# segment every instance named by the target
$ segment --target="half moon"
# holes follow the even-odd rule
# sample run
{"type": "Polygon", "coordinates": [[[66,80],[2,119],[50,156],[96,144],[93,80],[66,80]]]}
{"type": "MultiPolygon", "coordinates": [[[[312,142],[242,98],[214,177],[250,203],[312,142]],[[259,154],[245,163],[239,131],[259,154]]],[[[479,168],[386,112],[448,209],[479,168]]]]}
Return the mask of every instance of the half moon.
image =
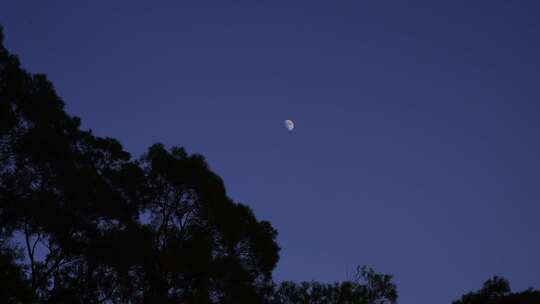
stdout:
{"type": "Polygon", "coordinates": [[[286,128],[290,131],[293,131],[294,127],[294,122],[291,120],[285,120],[285,124],[286,128]]]}

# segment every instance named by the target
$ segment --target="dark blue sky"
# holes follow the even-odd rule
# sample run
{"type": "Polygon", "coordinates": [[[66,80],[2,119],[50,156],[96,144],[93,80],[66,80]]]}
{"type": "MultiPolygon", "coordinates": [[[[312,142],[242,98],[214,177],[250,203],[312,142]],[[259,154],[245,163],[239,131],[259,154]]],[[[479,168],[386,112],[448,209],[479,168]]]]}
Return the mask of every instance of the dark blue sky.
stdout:
{"type": "Polygon", "coordinates": [[[280,1],[51,1],[3,0],[0,12],[0,23],[4,25],[8,48],[19,55],[28,71],[46,73],[66,102],[68,112],[83,118],[83,126],[99,134],[117,138],[137,157],[151,144],[158,141],[204,154],[215,171],[223,177],[231,197],[252,207],[259,218],[270,220],[280,232],[281,259],[274,276],[278,280],[343,280],[355,264],[372,266],[379,271],[396,274],[402,304],[447,303],[469,290],[478,289],[483,281],[495,274],[507,277],[516,289],[540,285],[540,158],[540,4],[536,1],[280,1]],[[285,130],[283,120],[292,118],[298,126],[293,133],[285,130]]]}

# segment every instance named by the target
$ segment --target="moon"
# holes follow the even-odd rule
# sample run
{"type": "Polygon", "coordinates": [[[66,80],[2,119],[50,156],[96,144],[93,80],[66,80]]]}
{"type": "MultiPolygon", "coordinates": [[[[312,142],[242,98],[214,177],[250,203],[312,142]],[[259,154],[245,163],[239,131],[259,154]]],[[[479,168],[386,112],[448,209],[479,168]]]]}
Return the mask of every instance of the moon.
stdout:
{"type": "Polygon", "coordinates": [[[294,127],[294,122],[291,120],[285,120],[285,126],[289,131],[293,131],[294,127]]]}

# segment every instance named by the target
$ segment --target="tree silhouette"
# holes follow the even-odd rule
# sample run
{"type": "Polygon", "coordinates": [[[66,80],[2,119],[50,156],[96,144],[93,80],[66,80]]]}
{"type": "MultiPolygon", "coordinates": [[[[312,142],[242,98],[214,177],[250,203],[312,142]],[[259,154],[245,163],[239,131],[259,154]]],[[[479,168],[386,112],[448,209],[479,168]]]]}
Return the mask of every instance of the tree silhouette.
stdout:
{"type": "Polygon", "coordinates": [[[363,267],[357,269],[357,273],[353,281],[330,284],[323,284],[316,282],[301,282],[303,283],[285,282],[281,283],[277,289],[274,295],[273,303],[286,304],[319,304],[332,303],[355,304],[373,304],[396,303],[397,299],[397,289],[395,285],[392,281],[392,276],[388,275],[377,274],[373,269],[363,267]]]}
{"type": "Polygon", "coordinates": [[[19,265],[14,256],[8,254],[7,247],[2,248],[2,268],[6,275],[18,279],[9,282],[26,282],[32,297],[46,303],[71,302],[89,303],[108,302],[165,303],[169,302],[224,303],[255,303],[263,301],[262,291],[271,284],[271,273],[277,263],[279,248],[275,241],[277,233],[268,222],[258,221],[248,207],[231,201],[227,196],[221,179],[210,170],[202,156],[188,154],[178,147],[168,151],[161,145],[153,145],[140,161],[132,160],[115,139],[95,137],[91,132],[80,130],[80,120],[65,113],[64,105],[44,75],[31,75],[21,69],[17,58],[9,54],[2,44],[0,48],[0,169],[0,220],[3,241],[22,239],[14,249],[25,253],[19,265]]]}
{"type": "Polygon", "coordinates": [[[379,303],[394,302],[398,295],[389,275],[380,275],[369,269],[362,269],[358,281],[333,284],[305,283],[283,283],[277,287],[272,281],[272,272],[279,259],[279,247],[276,242],[277,232],[268,221],[258,221],[250,208],[228,198],[222,179],[213,173],[202,156],[189,154],[182,148],[167,149],[161,144],[152,145],[140,159],[133,159],[116,139],[99,137],[80,128],[80,119],[64,112],[64,104],[45,75],[31,75],[21,68],[18,58],[7,51],[3,44],[3,34],[0,27],[0,302],[5,303],[305,303],[379,303]]]}
{"type": "Polygon", "coordinates": [[[470,292],[462,296],[460,300],[453,301],[453,304],[529,304],[535,304],[540,303],[540,291],[534,290],[532,288],[521,292],[512,293],[509,282],[505,279],[495,276],[485,282],[480,290],[476,292],[470,292]]]}

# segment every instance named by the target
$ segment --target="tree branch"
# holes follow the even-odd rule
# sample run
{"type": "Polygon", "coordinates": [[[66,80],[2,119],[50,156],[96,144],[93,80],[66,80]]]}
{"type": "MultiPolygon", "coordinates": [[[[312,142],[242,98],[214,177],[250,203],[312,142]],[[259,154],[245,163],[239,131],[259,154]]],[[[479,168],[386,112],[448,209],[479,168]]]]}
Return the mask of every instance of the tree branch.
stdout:
{"type": "Polygon", "coordinates": [[[24,229],[26,246],[28,255],[30,260],[31,268],[31,273],[32,289],[35,293],[36,287],[36,278],[35,269],[34,254],[34,250],[33,246],[31,249],[30,240],[30,234],[27,221],[25,221],[24,224],[24,229]]]}

